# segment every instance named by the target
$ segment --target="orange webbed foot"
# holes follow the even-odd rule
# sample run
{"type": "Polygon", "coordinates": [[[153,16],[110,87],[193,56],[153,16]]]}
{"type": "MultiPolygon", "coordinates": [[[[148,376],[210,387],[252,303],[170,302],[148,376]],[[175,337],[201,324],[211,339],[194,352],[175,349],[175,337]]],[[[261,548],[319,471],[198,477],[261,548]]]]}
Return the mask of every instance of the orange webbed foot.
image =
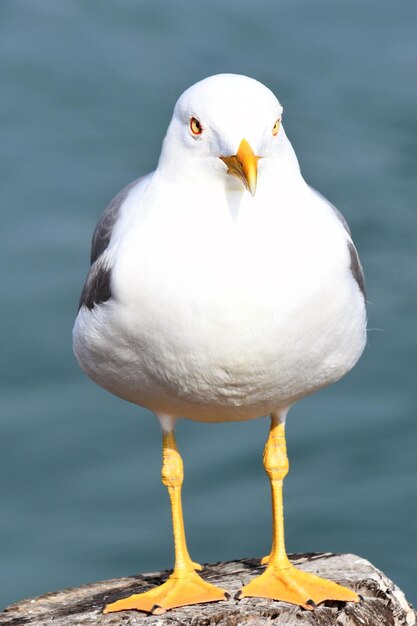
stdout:
{"type": "Polygon", "coordinates": [[[139,594],[135,594],[127,598],[119,600],[105,606],[103,613],[107,613],[128,610],[136,610],[158,615],[163,613],[167,610],[182,606],[225,600],[229,597],[226,591],[211,584],[205,581],[194,571],[189,571],[181,574],[172,574],[165,583],[144,593],[139,594]]]}
{"type": "Polygon", "coordinates": [[[269,565],[265,571],[251,581],[239,591],[236,597],[239,599],[243,597],[259,597],[288,602],[312,610],[317,605],[327,600],[359,602],[359,597],[355,592],[334,582],[300,570],[291,565],[281,568],[269,565]]]}

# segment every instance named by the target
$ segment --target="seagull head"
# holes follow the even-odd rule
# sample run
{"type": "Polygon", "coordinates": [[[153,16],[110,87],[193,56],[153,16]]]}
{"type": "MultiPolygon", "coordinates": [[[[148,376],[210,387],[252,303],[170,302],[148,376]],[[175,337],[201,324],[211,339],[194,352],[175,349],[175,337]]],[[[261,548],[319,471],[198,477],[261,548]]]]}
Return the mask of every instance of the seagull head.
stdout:
{"type": "Polygon", "coordinates": [[[219,74],[205,79],[193,85],[182,94],[176,104],[171,122],[165,138],[158,168],[168,167],[171,175],[185,177],[188,181],[195,180],[200,183],[215,180],[226,181],[233,177],[240,181],[238,188],[248,190],[254,197],[257,185],[259,161],[263,159],[278,158],[287,141],[281,122],[283,108],[273,93],[261,83],[245,76],[232,74],[219,74]]]}

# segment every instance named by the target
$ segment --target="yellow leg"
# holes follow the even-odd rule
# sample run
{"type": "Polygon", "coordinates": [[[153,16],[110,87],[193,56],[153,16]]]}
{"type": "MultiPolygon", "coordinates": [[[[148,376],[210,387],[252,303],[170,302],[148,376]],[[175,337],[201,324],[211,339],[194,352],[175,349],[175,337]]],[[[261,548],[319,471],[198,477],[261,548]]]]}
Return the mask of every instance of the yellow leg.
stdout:
{"type": "Polygon", "coordinates": [[[333,582],[302,571],[295,568],[288,559],[285,548],[284,537],[284,525],[282,491],[283,482],[289,467],[286,449],[285,432],[285,423],[273,417],[271,421],[270,433],[264,450],[264,467],[270,479],[272,496],[273,528],[273,536],[272,549],[269,557],[264,557],[263,562],[267,564],[266,570],[242,588],[237,597],[241,598],[246,596],[261,597],[284,601],[302,606],[307,609],[312,609],[316,605],[326,600],[350,601],[359,602],[357,594],[350,590],[333,582]]]}
{"type": "Polygon", "coordinates": [[[147,592],[133,595],[125,599],[119,600],[106,606],[103,612],[107,613],[132,609],[158,614],[164,613],[167,609],[187,605],[223,600],[227,597],[226,592],[204,581],[194,570],[203,568],[191,560],[186,544],[182,510],[181,493],[183,478],[183,465],[181,457],[177,449],[173,432],[163,433],[163,453],[162,482],[167,487],[171,503],[175,553],[175,564],[173,572],[165,583],[147,592]]]}

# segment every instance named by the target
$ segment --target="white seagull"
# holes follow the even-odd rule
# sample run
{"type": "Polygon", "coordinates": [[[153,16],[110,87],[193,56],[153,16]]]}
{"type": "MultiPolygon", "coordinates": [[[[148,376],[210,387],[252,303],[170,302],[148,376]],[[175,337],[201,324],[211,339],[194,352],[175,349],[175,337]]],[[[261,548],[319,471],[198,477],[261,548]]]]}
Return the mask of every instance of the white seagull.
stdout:
{"type": "Polygon", "coordinates": [[[176,563],[171,577],[161,586],[105,606],[105,612],[135,609],[155,613],[183,605],[224,599],[225,591],[205,582],[195,570],[202,568],[191,560],[186,545],[181,503],[183,464],[175,443],[174,426],[178,417],[207,422],[238,421],[270,415],[271,425],[263,460],[272,488],[273,540],[265,571],[238,592],[237,597],[253,596],[285,601],[311,608],[324,600],[358,601],[358,596],[347,588],[296,569],[287,558],[284,542],[282,484],[288,469],[284,427],[289,408],[298,400],[342,378],[358,361],[366,343],[366,311],[363,274],[348,226],[338,210],[304,181],[293,149],[282,125],[282,106],[272,92],[258,81],[241,75],[220,74],[198,82],[183,93],[175,107],[156,170],[126,187],[116,196],[99,220],[92,240],[91,267],[84,286],[73,334],[74,352],[82,369],[97,383],[121,398],[152,410],[161,424],[163,436],[162,479],[171,501],[176,563]]]}

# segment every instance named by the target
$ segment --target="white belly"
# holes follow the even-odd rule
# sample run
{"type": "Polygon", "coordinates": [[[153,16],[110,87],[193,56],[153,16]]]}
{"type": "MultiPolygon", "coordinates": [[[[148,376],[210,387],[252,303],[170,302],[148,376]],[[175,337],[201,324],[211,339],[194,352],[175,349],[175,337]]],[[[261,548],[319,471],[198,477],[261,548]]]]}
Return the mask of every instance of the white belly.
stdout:
{"type": "Polygon", "coordinates": [[[324,216],[323,227],[319,216],[302,224],[297,219],[285,221],[285,229],[274,223],[274,229],[253,216],[249,208],[247,214],[241,212],[240,224],[218,225],[213,219],[201,224],[201,216],[186,215],[188,231],[176,230],[178,215],[167,217],[163,234],[158,224],[146,223],[146,229],[126,239],[119,249],[112,276],[113,299],[91,311],[81,310],[74,331],[74,347],[81,366],[98,383],[117,395],[160,413],[207,421],[253,418],[290,405],[299,399],[337,380],[353,367],[364,347],[366,316],[363,298],[349,270],[349,258],[343,229],[324,216]]]}

